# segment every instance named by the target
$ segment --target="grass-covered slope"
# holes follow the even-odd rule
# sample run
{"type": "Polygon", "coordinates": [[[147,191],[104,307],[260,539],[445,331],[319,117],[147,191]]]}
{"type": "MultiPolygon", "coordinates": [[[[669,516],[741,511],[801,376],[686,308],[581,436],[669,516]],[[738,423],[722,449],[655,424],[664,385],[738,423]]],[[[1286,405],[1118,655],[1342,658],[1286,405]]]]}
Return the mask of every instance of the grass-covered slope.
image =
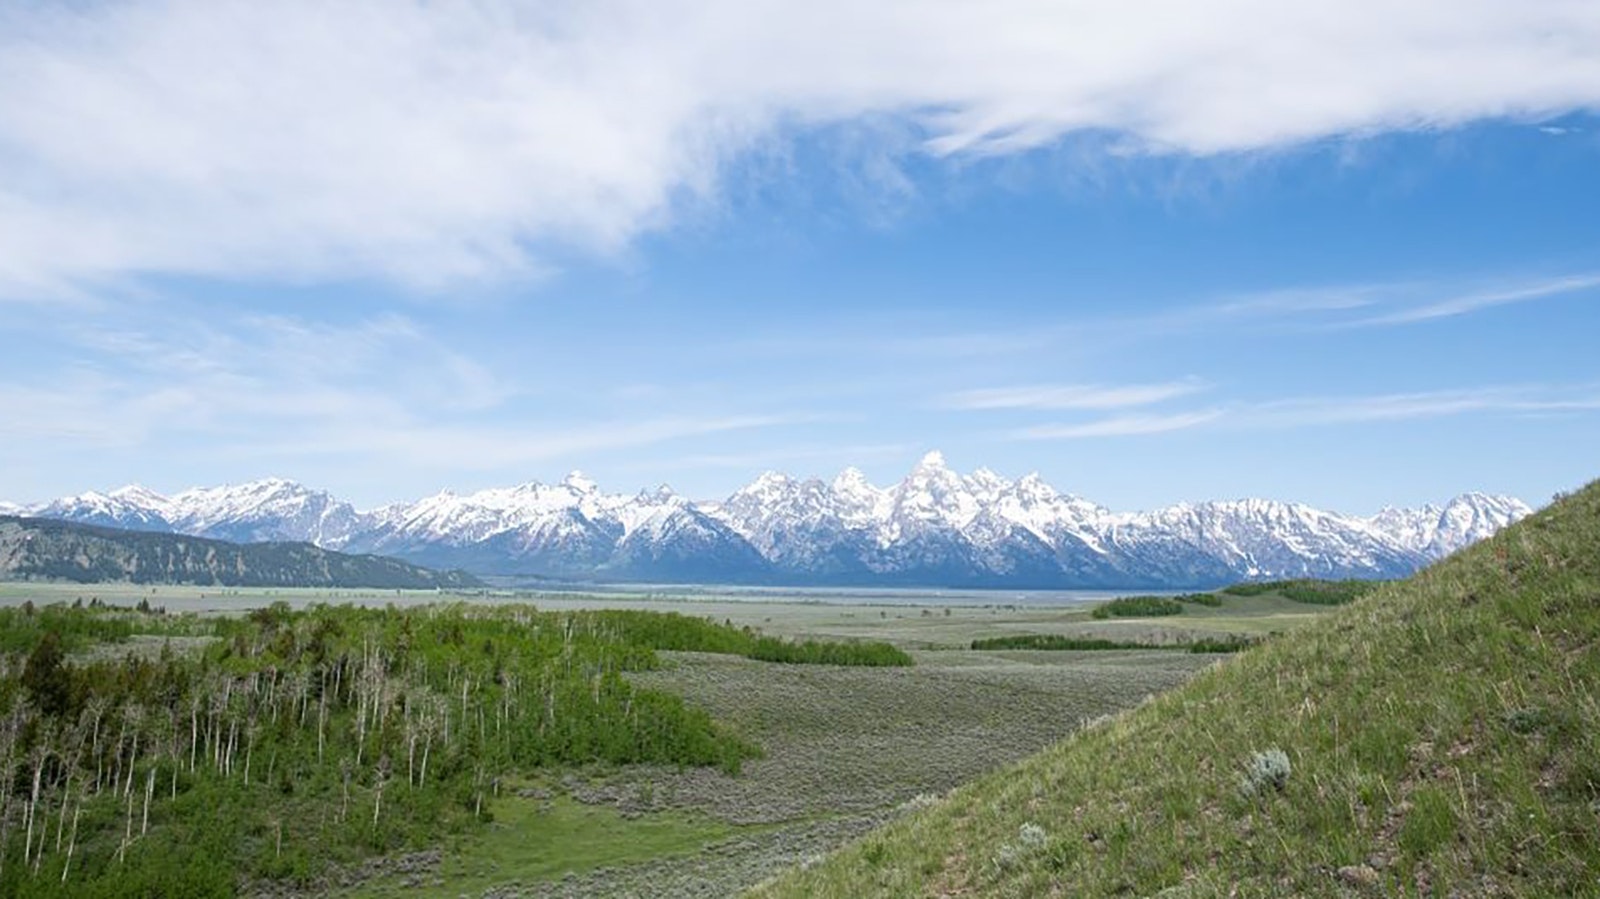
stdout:
{"type": "Polygon", "coordinates": [[[796,871],[759,891],[767,896],[980,895],[1031,896],[1563,896],[1600,894],[1600,488],[1600,482],[1406,581],[1386,586],[1313,625],[1246,652],[1125,715],[1088,727],[1053,749],[968,786],[805,870],[796,871]],[[1280,748],[1292,768],[1282,787],[1240,788],[1254,754],[1280,748]]]}

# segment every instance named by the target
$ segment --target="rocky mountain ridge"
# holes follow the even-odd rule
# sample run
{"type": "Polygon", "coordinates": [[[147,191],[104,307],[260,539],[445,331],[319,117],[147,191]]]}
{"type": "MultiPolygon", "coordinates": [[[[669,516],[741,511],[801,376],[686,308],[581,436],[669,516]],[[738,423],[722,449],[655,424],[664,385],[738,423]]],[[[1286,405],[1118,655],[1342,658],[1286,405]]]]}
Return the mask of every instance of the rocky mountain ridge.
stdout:
{"type": "Polygon", "coordinates": [[[341,551],[379,553],[434,567],[459,568],[482,574],[605,580],[855,586],[1029,587],[1198,587],[1257,577],[1399,577],[1492,533],[1532,511],[1517,499],[1467,492],[1440,506],[1384,510],[1368,519],[1263,499],[1184,503],[1149,512],[1116,512],[1078,496],[1059,492],[1035,473],[1013,481],[984,468],[960,475],[935,451],[895,485],[879,488],[853,467],[827,481],[768,472],[719,502],[694,502],[666,488],[610,495],[577,471],[556,485],[534,482],[462,495],[450,492],[363,512],[325,492],[282,479],[187,491],[168,497],[134,486],[22,508],[26,514],[94,524],[244,541],[298,540],[341,551]]]}

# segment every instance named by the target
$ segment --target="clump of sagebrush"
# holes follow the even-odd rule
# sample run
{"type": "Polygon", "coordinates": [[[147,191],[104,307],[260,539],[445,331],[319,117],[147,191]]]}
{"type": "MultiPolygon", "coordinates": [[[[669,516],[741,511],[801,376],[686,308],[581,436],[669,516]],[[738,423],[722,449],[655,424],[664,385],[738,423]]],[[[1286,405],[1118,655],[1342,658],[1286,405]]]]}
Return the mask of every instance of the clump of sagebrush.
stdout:
{"type": "Polygon", "coordinates": [[[1131,596],[1111,600],[1095,608],[1091,614],[1095,619],[1103,619],[1115,617],[1145,617],[1181,614],[1184,610],[1184,604],[1174,599],[1157,596],[1131,596]]]}
{"type": "Polygon", "coordinates": [[[901,808],[907,812],[912,812],[938,805],[941,796],[931,793],[923,792],[917,794],[902,804],[901,808]]]}
{"type": "Polygon", "coordinates": [[[1290,761],[1286,753],[1276,747],[1254,753],[1248,763],[1240,785],[1241,792],[1248,796],[1256,796],[1269,789],[1280,791],[1286,787],[1291,771],[1290,761]]]}
{"type": "Polygon", "coordinates": [[[1027,857],[1041,850],[1049,840],[1044,828],[1033,822],[1026,822],[1020,826],[1016,843],[1006,843],[1001,845],[994,859],[995,866],[1003,871],[1017,866],[1027,857]]]}

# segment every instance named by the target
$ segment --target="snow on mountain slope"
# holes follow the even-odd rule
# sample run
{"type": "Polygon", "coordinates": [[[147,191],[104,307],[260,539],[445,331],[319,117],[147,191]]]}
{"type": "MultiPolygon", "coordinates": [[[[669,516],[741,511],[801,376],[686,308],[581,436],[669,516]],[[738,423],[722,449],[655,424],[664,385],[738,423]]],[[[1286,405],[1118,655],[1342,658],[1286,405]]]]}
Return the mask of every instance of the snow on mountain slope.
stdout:
{"type": "MultiPolygon", "coordinates": [[[[279,478],[269,478],[240,485],[188,490],[173,496],[166,504],[164,514],[172,529],[179,532],[244,543],[274,541],[307,541],[325,548],[340,549],[360,523],[360,516],[351,505],[337,500],[325,492],[311,490],[296,483],[279,478]]],[[[148,498],[154,503],[161,498],[147,491],[148,498]]]]}
{"type": "Polygon", "coordinates": [[[56,500],[45,505],[29,508],[27,514],[39,517],[52,518],[125,529],[160,531],[173,530],[168,519],[169,503],[165,498],[138,486],[128,486],[107,494],[92,491],[56,500]]]}
{"type": "Polygon", "coordinates": [[[1532,511],[1519,500],[1467,492],[1441,507],[1386,509],[1369,519],[1346,516],[1298,504],[1256,499],[1184,504],[1142,513],[1118,513],[1052,487],[1035,473],[1013,481],[984,468],[961,476],[937,453],[929,453],[898,483],[882,489],[851,467],[827,482],[768,471],[721,502],[695,503],[664,487],[632,494],[607,494],[578,471],[553,486],[536,482],[460,495],[450,492],[362,512],[328,494],[280,479],[185,491],[169,498],[139,487],[78,495],[18,512],[149,531],[166,530],[240,541],[303,540],[347,551],[390,554],[431,566],[462,567],[480,573],[633,580],[1042,587],[1191,587],[1248,578],[1399,576],[1492,533],[1532,511]]]}
{"type": "Polygon", "coordinates": [[[1473,492],[1460,495],[1450,501],[1443,509],[1430,505],[1414,510],[1386,508],[1368,521],[1376,529],[1384,533],[1402,545],[1431,559],[1442,557],[1484,538],[1533,512],[1530,507],[1516,498],[1491,496],[1473,492]]]}

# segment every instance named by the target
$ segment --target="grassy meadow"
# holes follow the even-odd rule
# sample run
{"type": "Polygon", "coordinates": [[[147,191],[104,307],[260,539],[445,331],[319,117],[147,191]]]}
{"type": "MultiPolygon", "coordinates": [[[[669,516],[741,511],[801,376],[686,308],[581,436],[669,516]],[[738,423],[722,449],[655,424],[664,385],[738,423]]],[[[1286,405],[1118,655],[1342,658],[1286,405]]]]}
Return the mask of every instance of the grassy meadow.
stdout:
{"type": "Polygon", "coordinates": [[[851,604],[656,597],[537,596],[537,608],[493,598],[384,591],[204,590],[197,588],[0,584],[0,703],[12,722],[5,757],[14,785],[0,834],[0,883],[9,895],[222,895],[299,896],[729,895],[809,864],[980,777],[1179,684],[1226,656],[1180,651],[1199,641],[1254,639],[1299,628],[1330,611],[1263,590],[1153,618],[1096,618],[1092,606],[851,604]],[[46,712],[26,680],[29,659],[46,630],[59,632],[68,682],[64,708],[46,712]],[[1031,641],[1120,646],[1090,650],[1013,648],[1031,641]],[[974,641],[999,640],[1000,649],[973,650],[974,641]]]}

